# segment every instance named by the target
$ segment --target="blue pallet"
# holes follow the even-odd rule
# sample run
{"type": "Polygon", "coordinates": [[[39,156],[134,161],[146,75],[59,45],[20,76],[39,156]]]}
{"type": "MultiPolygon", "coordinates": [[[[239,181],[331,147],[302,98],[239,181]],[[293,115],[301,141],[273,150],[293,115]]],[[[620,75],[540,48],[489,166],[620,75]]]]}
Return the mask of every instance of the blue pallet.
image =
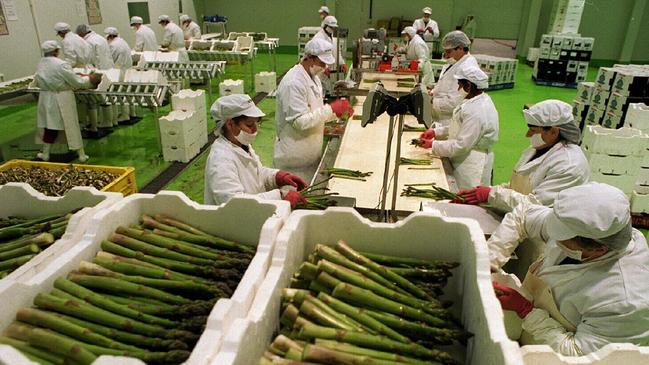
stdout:
{"type": "Polygon", "coordinates": [[[488,91],[505,89],[509,89],[514,88],[515,83],[507,83],[503,84],[499,84],[491,86],[489,86],[486,90],[488,91]]]}
{"type": "Polygon", "coordinates": [[[535,85],[548,86],[566,88],[571,88],[576,89],[578,84],[579,83],[568,83],[555,81],[545,80],[539,80],[532,76],[533,81],[537,84],[535,85]]]}

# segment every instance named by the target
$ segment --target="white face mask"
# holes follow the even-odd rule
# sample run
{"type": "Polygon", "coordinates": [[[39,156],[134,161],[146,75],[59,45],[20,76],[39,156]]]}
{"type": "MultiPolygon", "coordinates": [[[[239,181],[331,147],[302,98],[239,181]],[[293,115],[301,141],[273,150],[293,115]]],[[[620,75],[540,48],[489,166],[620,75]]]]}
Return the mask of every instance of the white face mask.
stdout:
{"type": "Polygon", "coordinates": [[[545,146],[547,144],[546,143],[542,138],[541,133],[537,133],[528,138],[530,139],[530,144],[533,148],[538,149],[545,146]]]}
{"type": "Polygon", "coordinates": [[[257,135],[257,131],[253,134],[248,133],[243,130],[240,130],[240,133],[236,136],[235,137],[236,140],[243,145],[247,145],[245,146],[251,145],[254,141],[257,135]]]}
{"type": "Polygon", "coordinates": [[[311,65],[309,69],[309,72],[313,78],[314,77],[317,76],[324,72],[325,68],[321,66],[317,65],[313,64],[315,65],[311,65]]]}
{"type": "Polygon", "coordinates": [[[449,64],[452,65],[456,63],[457,61],[457,60],[451,57],[443,59],[449,64]]]}
{"type": "Polygon", "coordinates": [[[580,250],[573,250],[567,247],[558,241],[556,244],[566,255],[566,256],[570,258],[578,261],[582,261],[582,253],[584,253],[580,250]]]}

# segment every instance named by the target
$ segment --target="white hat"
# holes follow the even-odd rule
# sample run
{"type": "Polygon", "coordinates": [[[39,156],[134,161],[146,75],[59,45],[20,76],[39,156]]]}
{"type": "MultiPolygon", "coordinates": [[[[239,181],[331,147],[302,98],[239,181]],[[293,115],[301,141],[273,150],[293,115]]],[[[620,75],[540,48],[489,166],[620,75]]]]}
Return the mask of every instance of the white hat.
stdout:
{"type": "Polygon", "coordinates": [[[254,103],[248,94],[231,94],[220,98],[211,105],[210,112],[213,118],[216,122],[216,128],[215,133],[219,135],[223,126],[227,120],[240,116],[255,117],[263,117],[265,115],[254,103]]]}
{"type": "Polygon", "coordinates": [[[476,85],[478,89],[487,89],[489,85],[488,84],[488,75],[479,68],[474,66],[469,66],[461,69],[454,75],[455,80],[460,80],[464,79],[469,81],[476,85]]]}
{"type": "Polygon", "coordinates": [[[328,7],[326,6],[321,6],[319,10],[319,13],[325,13],[330,14],[330,11],[328,7]]]}
{"type": "Polygon", "coordinates": [[[463,32],[459,30],[455,30],[450,32],[445,35],[442,41],[442,45],[444,49],[454,49],[461,46],[466,47],[470,46],[471,42],[467,35],[463,32]]]}
{"type": "Polygon", "coordinates": [[[622,191],[610,185],[595,182],[591,182],[586,184],[566,189],[560,192],[555,199],[552,211],[546,218],[544,224],[544,230],[551,240],[567,240],[578,236],[592,239],[613,249],[621,249],[627,246],[631,239],[630,208],[628,199],[622,191]]]}
{"type": "Polygon", "coordinates": [[[317,56],[320,60],[326,64],[330,65],[335,63],[335,59],[332,52],[332,44],[326,40],[318,38],[315,38],[306,43],[305,48],[305,54],[308,55],[317,56]]]}
{"type": "Polygon", "coordinates": [[[432,9],[429,7],[424,7],[426,8],[422,8],[424,9],[422,10],[424,14],[432,15],[432,9]]]}
{"type": "Polygon", "coordinates": [[[85,34],[91,32],[92,30],[89,24],[81,24],[77,26],[76,31],[77,34],[85,34]]]}
{"type": "Polygon", "coordinates": [[[325,26],[336,27],[338,27],[337,19],[333,16],[329,15],[323,19],[323,23],[321,23],[325,26]]]}
{"type": "Polygon", "coordinates": [[[182,14],[184,15],[181,15],[179,19],[181,23],[186,21],[190,21],[192,20],[190,16],[188,15],[182,14]]]}
{"type": "Polygon", "coordinates": [[[130,23],[131,25],[136,24],[143,24],[143,20],[142,17],[137,16],[133,16],[132,18],[131,16],[130,23]]]}
{"type": "Polygon", "coordinates": [[[160,15],[158,18],[158,22],[166,21],[167,22],[171,22],[171,20],[169,16],[167,15],[160,15]]]}
{"type": "Polygon", "coordinates": [[[559,100],[550,99],[537,103],[528,109],[524,110],[524,116],[528,124],[541,127],[557,126],[574,121],[571,105],[559,100]]]}
{"type": "Polygon", "coordinates": [[[118,36],[119,34],[119,32],[117,28],[113,27],[107,27],[106,29],[105,27],[104,33],[107,35],[118,36]]]}
{"type": "Polygon", "coordinates": [[[412,38],[414,38],[416,36],[416,32],[415,28],[411,26],[407,26],[402,30],[401,34],[407,34],[412,38]]]}
{"type": "Polygon", "coordinates": [[[57,49],[60,49],[60,46],[58,42],[53,40],[49,40],[44,42],[41,44],[41,51],[45,54],[52,52],[57,49]]]}
{"type": "Polygon", "coordinates": [[[69,31],[71,30],[70,25],[64,22],[59,22],[54,25],[54,30],[58,32],[69,31]]]}

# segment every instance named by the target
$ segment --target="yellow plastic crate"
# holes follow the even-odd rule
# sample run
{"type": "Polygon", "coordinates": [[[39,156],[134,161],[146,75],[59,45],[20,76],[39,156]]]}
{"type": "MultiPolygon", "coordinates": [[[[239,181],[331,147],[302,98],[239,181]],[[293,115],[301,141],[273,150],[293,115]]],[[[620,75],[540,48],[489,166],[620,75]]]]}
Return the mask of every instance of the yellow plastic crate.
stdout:
{"type": "MultiPolygon", "coordinates": [[[[135,175],[135,169],[132,167],[121,167],[97,165],[77,164],[72,164],[73,167],[82,169],[93,170],[100,170],[109,172],[118,175],[116,179],[101,189],[101,191],[110,192],[116,192],[121,193],[125,196],[132,194],[137,193],[137,187],[135,175]]],[[[56,163],[20,160],[11,160],[0,166],[0,171],[4,171],[13,168],[21,167],[23,168],[38,167],[55,170],[59,169],[68,168],[71,164],[63,163],[56,163]]]]}

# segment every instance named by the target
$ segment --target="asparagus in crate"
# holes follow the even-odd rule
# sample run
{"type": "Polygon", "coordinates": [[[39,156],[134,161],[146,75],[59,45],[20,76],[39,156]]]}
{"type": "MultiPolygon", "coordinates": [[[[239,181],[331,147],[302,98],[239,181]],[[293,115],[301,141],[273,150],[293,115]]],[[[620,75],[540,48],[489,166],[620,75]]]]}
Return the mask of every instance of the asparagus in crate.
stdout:
{"type": "Polygon", "coordinates": [[[317,245],[307,261],[303,263],[294,275],[291,288],[287,288],[282,291],[281,331],[260,360],[259,364],[299,362],[319,364],[457,364],[456,360],[438,346],[467,342],[467,334],[450,314],[450,303],[438,298],[441,294],[425,286],[433,281],[442,289],[457,264],[443,261],[430,262],[416,259],[361,253],[341,241],[333,247],[317,245]]]}
{"type": "MultiPolygon", "coordinates": [[[[178,220],[162,215],[151,216],[143,215],[139,224],[128,227],[120,227],[101,244],[101,249],[92,260],[81,262],[77,268],[64,277],[57,278],[50,293],[40,293],[35,296],[33,308],[24,308],[18,311],[15,322],[10,325],[0,343],[11,344],[33,361],[47,365],[53,363],[90,364],[97,356],[106,355],[136,357],[149,364],[179,364],[187,360],[194,345],[203,331],[208,315],[218,299],[230,296],[236,288],[253,256],[254,250],[248,246],[209,234],[178,220]]],[[[58,218],[26,222],[13,220],[0,229],[32,227],[58,218]]]]}

